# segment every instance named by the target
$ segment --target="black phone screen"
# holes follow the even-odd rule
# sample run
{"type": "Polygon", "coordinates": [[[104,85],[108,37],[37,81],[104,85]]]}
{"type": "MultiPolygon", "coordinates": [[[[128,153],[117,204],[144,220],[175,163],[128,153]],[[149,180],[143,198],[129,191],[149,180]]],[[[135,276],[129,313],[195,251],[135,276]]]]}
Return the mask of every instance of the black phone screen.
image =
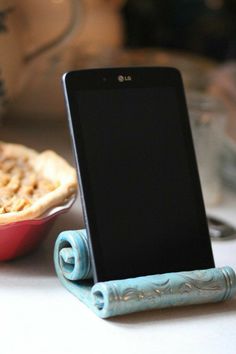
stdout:
{"type": "Polygon", "coordinates": [[[107,280],[174,271],[201,269],[214,266],[209,238],[204,216],[204,211],[189,126],[186,118],[182,116],[183,112],[176,87],[155,87],[77,90],[75,96],[78,116],[73,118],[78,124],[79,136],[75,136],[75,143],[80,153],[79,165],[96,271],[96,280],[107,280]]]}

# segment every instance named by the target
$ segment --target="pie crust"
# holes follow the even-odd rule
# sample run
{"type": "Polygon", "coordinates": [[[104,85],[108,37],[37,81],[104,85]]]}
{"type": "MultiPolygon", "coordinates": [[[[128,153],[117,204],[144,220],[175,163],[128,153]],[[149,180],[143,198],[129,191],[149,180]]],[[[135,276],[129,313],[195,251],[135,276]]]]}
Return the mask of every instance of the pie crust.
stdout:
{"type": "Polygon", "coordinates": [[[76,193],[77,187],[77,181],[75,169],[68,164],[65,160],[54,152],[50,150],[39,153],[34,150],[22,145],[0,142],[0,224],[5,224],[28,219],[34,219],[40,217],[49,209],[56,206],[61,205],[67,201],[72,195],[76,193]]]}

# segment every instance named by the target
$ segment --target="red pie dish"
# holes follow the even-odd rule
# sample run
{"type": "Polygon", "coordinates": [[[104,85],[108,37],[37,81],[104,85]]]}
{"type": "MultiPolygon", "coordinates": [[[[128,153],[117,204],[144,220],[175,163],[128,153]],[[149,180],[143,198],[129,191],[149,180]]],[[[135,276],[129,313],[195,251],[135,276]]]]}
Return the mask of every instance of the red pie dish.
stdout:
{"type": "Polygon", "coordinates": [[[55,221],[60,214],[67,212],[72,205],[76,197],[72,197],[67,203],[61,206],[55,207],[48,212],[42,216],[36,219],[26,220],[4,224],[0,225],[0,261],[4,261],[13,259],[18,257],[23,256],[38,248],[39,245],[44,241],[48,234],[55,221]]]}
{"type": "Polygon", "coordinates": [[[73,203],[77,189],[77,182],[75,169],[62,157],[50,149],[40,153],[23,145],[17,144],[7,143],[0,141],[0,260],[8,260],[28,253],[37,247],[46,236],[49,230],[56,218],[59,214],[66,211],[73,203]]]}

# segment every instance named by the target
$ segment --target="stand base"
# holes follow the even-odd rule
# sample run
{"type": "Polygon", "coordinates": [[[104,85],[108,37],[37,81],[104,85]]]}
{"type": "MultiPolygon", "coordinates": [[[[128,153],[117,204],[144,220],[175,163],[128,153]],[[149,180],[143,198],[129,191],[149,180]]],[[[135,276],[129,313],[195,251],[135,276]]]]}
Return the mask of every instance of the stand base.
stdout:
{"type": "Polygon", "coordinates": [[[234,270],[228,266],[221,268],[212,268],[212,269],[144,276],[140,277],[121,280],[116,280],[98,283],[94,285],[91,279],[92,273],[90,257],[86,233],[85,229],[76,231],[65,231],[58,235],[55,246],[54,255],[55,268],[58,276],[61,282],[66,288],[100,317],[105,318],[146,310],[186,305],[199,304],[213,302],[219,302],[233,297],[236,293],[236,276],[234,270]]]}

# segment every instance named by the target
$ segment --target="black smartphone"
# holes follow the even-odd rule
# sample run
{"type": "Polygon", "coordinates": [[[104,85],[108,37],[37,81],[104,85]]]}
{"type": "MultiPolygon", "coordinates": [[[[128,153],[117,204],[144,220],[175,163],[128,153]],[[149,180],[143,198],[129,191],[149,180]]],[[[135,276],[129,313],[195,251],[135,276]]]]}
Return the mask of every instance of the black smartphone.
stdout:
{"type": "Polygon", "coordinates": [[[175,68],[150,67],[146,68],[117,68],[84,70],[66,73],[63,77],[64,88],[74,149],[77,165],[81,196],[86,228],[89,238],[95,282],[177,271],[184,271],[214,267],[214,263],[192,139],[181,76],[175,68]]]}

